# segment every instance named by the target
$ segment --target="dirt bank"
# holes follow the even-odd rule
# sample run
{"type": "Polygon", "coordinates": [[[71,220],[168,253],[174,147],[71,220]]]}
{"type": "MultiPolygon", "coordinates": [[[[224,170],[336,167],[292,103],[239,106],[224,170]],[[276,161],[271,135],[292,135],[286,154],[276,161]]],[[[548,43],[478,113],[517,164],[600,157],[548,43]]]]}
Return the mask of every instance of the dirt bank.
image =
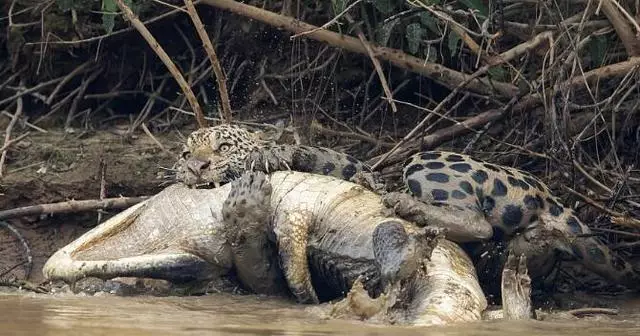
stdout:
{"type": "MultiPolygon", "coordinates": [[[[79,134],[66,134],[62,132],[51,131],[31,135],[16,146],[20,150],[14,151],[5,167],[5,175],[0,182],[0,210],[36,204],[85,199],[99,199],[103,162],[105,169],[104,174],[106,197],[151,195],[159,191],[169,172],[165,168],[170,168],[180,150],[181,135],[176,132],[155,136],[164,150],[143,132],[130,137],[125,137],[115,132],[104,131],[79,134]]],[[[98,223],[98,213],[94,211],[81,213],[34,216],[11,219],[6,221],[21,234],[29,246],[34,262],[29,272],[26,249],[16,236],[5,228],[0,231],[0,279],[25,279],[37,283],[43,280],[41,272],[42,265],[53,252],[98,223]]],[[[102,214],[103,219],[121,210],[112,210],[102,214]]]]}

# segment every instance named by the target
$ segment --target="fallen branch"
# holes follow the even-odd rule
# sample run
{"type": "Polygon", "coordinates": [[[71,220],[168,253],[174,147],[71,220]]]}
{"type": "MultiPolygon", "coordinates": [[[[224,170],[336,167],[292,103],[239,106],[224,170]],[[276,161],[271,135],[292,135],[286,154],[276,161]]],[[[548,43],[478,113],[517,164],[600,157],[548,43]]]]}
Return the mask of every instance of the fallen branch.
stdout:
{"type": "Polygon", "coordinates": [[[124,15],[149,44],[149,45],[163,62],[178,84],[181,88],[193,110],[195,114],[197,122],[200,128],[206,127],[207,125],[204,115],[195,95],[175,64],[173,63],[168,55],[145,26],[124,2],[123,0],[115,0],[117,5],[122,11],[124,15]]]}
{"type": "Polygon", "coordinates": [[[382,160],[387,154],[377,156],[370,159],[367,163],[371,165],[376,164],[376,170],[404,161],[406,158],[422,149],[424,150],[434,148],[444,142],[463,135],[483,126],[487,123],[493,121],[500,119],[508,109],[519,110],[525,110],[540,102],[537,96],[528,96],[519,100],[513,98],[508,104],[501,108],[489,110],[468,119],[445,128],[440,129],[433,133],[425,136],[421,139],[417,139],[406,144],[391,154],[383,161],[382,160]]]}
{"type": "MultiPolygon", "coordinates": [[[[625,15],[621,11],[625,10],[615,3],[616,0],[601,0],[599,4],[605,15],[611,23],[624,46],[629,57],[640,56],[640,42],[625,19],[625,15]]],[[[633,18],[630,18],[629,21],[636,24],[633,18]]],[[[630,14],[626,13],[628,17],[630,14]]]]}
{"type": "Polygon", "coordinates": [[[108,198],[100,200],[74,200],[56,203],[42,204],[23,207],[0,211],[0,220],[18,217],[26,216],[47,214],[66,213],[100,210],[119,209],[126,208],[141,202],[149,198],[149,196],[144,196],[140,197],[126,197],[108,198]]]}
{"type": "MultiPolygon", "coordinates": [[[[239,15],[254,19],[278,28],[284,29],[294,33],[300,33],[308,31],[313,31],[306,34],[305,37],[324,42],[332,46],[344,49],[349,51],[367,55],[367,50],[360,40],[356,38],[326,30],[315,30],[319,27],[295,19],[231,0],[201,0],[206,4],[231,11],[239,15]]],[[[439,83],[451,89],[456,87],[467,79],[468,75],[438,64],[426,62],[422,59],[406,54],[400,50],[370,45],[377,58],[390,62],[396,66],[430,78],[439,83]]],[[[483,78],[474,80],[466,86],[471,91],[485,95],[492,94],[510,98],[517,96],[520,90],[513,84],[494,81],[483,78]]]]}

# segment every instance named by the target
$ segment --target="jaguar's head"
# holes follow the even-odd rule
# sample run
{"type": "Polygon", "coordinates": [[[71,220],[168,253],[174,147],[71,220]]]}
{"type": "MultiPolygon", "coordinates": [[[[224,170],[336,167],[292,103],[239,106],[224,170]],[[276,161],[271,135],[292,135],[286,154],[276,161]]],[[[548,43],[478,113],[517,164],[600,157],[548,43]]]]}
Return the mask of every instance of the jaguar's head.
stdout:
{"type": "Polygon", "coordinates": [[[215,186],[226,183],[240,176],[244,170],[246,158],[251,151],[265,144],[269,141],[262,140],[257,134],[235,125],[224,124],[197,130],[189,135],[181,155],[176,164],[176,180],[192,187],[215,186]]]}

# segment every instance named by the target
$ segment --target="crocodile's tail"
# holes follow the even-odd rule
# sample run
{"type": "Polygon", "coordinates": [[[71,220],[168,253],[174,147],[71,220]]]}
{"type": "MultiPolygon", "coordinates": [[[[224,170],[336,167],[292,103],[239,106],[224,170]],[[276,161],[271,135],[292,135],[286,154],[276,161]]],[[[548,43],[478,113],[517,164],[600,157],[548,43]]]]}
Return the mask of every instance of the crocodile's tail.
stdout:
{"type": "Polygon", "coordinates": [[[211,212],[219,213],[220,201],[215,201],[224,196],[223,191],[202,191],[175,185],[167,188],[160,193],[119,213],[87,232],[52,255],[45,264],[42,271],[47,280],[61,280],[72,283],[85,277],[94,277],[106,280],[117,277],[130,277],[155,278],[178,282],[186,282],[209,279],[227,272],[231,266],[230,255],[222,238],[208,233],[216,228],[216,220],[212,217],[211,212]],[[211,210],[207,205],[216,208],[211,210]]]}

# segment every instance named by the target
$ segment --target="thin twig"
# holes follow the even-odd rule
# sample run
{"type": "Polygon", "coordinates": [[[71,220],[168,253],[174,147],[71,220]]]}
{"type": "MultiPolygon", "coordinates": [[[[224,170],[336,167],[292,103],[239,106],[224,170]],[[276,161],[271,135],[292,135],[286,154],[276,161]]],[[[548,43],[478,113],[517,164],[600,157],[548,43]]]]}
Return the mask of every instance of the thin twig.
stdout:
{"type": "MultiPolygon", "coordinates": [[[[26,240],[18,230],[8,223],[4,221],[0,220],[0,226],[5,228],[11,232],[20,241],[24,248],[27,256],[25,275],[25,280],[29,277],[32,269],[33,263],[33,259],[30,247],[26,240]]],[[[5,274],[0,274],[1,279],[5,274]]]]}
{"type": "Polygon", "coordinates": [[[18,120],[21,113],[23,109],[23,102],[21,97],[17,98],[16,110],[14,114],[5,131],[5,135],[3,149],[0,155],[0,177],[3,177],[3,169],[9,145],[11,141],[11,133],[13,128],[18,120]]]}
{"type": "Polygon", "coordinates": [[[200,128],[206,127],[207,125],[204,115],[195,95],[175,64],[173,63],[168,55],[145,26],[124,2],[123,0],[115,0],[117,5],[122,11],[125,16],[139,32],[162,61],[175,79],[185,95],[195,114],[197,123],[200,128]]]}
{"type": "MultiPolygon", "coordinates": [[[[390,105],[393,112],[397,112],[397,107],[394,102],[392,93],[387,83],[386,78],[379,61],[376,57],[372,49],[370,44],[367,40],[359,25],[355,25],[356,33],[361,42],[365,48],[369,57],[371,60],[377,73],[384,92],[388,99],[387,101],[390,105]]],[[[352,24],[355,22],[351,16],[347,13],[345,16],[348,21],[352,24]]]]}
{"type": "Polygon", "coordinates": [[[184,0],[185,5],[198,33],[200,38],[209,57],[218,86],[222,108],[222,116],[225,123],[230,123],[232,120],[232,115],[229,97],[226,85],[226,77],[220,64],[213,45],[207,33],[193,4],[192,0],[184,0]]]}

